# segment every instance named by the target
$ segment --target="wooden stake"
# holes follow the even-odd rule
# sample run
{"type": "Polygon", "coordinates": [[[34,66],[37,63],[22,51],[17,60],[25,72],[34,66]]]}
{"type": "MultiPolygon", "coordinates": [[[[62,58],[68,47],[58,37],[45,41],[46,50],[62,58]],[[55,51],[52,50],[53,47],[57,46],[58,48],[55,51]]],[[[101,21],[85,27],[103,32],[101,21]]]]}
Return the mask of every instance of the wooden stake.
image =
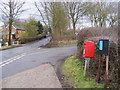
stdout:
{"type": "Polygon", "coordinates": [[[84,77],[86,74],[87,64],[87,60],[85,60],[85,64],[84,71],[84,77]]]}
{"type": "Polygon", "coordinates": [[[90,58],[85,58],[85,63],[84,72],[84,76],[86,76],[86,71],[88,70],[89,66],[90,58]]]}
{"type": "Polygon", "coordinates": [[[109,77],[108,76],[109,72],[108,71],[108,66],[109,60],[109,56],[106,56],[106,82],[108,82],[109,77]]]}
{"type": "Polygon", "coordinates": [[[99,55],[99,56],[98,60],[99,58],[98,63],[98,80],[97,80],[99,84],[100,80],[101,70],[101,59],[102,55],[99,55]]]}

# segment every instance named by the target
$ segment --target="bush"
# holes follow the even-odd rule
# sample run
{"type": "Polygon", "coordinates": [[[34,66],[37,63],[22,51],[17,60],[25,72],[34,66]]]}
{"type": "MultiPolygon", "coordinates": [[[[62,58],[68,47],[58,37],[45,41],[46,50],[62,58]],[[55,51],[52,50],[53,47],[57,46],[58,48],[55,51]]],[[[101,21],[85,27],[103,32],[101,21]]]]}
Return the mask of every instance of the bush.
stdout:
{"type": "Polygon", "coordinates": [[[104,88],[104,85],[100,84],[99,84],[94,80],[96,79],[88,78],[84,77],[84,73],[83,75],[84,71],[83,70],[84,66],[83,68],[83,63],[78,59],[74,56],[70,57],[64,62],[64,63],[62,67],[63,74],[65,75],[65,81],[68,82],[68,83],[76,88],[104,88]]]}
{"type": "Polygon", "coordinates": [[[38,35],[40,36],[32,37],[28,37],[20,38],[19,40],[21,44],[25,44],[25,43],[34,41],[44,39],[42,38],[46,38],[46,35],[38,35]]]}
{"type": "MultiPolygon", "coordinates": [[[[120,80],[118,71],[120,70],[119,67],[120,65],[118,55],[119,57],[118,53],[118,49],[117,40],[116,40],[118,36],[117,37],[117,33],[116,35],[117,28],[107,28],[105,29],[104,27],[104,33],[103,36],[101,32],[103,32],[98,30],[103,30],[103,29],[97,28],[88,28],[90,29],[85,29],[81,30],[78,36],[78,41],[77,46],[78,50],[77,53],[77,57],[80,58],[81,62],[85,63],[84,62],[84,60],[82,56],[83,50],[82,52],[83,48],[83,42],[86,40],[90,40],[94,42],[95,42],[96,46],[95,47],[95,57],[91,59],[89,65],[90,63],[89,72],[88,71],[89,76],[90,76],[97,79],[98,65],[98,56],[99,58],[98,43],[97,45],[99,38],[100,40],[102,35],[102,39],[106,39],[107,36],[110,42],[109,47],[109,84],[108,86],[112,87],[116,87],[120,86],[119,80],[120,82],[120,80]],[[114,33],[110,35],[110,34],[107,33],[114,31],[114,33]],[[115,37],[116,37],[114,41],[112,38],[109,38],[114,36],[115,37]],[[93,37],[95,38],[92,38],[93,37]]],[[[101,82],[105,82],[105,76],[106,60],[104,55],[102,56],[101,67],[101,82]]]]}
{"type": "Polygon", "coordinates": [[[42,46],[43,47],[49,48],[54,47],[59,47],[66,46],[73,45],[77,43],[76,40],[68,40],[70,41],[66,40],[61,40],[63,41],[51,41],[47,44],[42,46]]]}
{"type": "Polygon", "coordinates": [[[85,28],[79,31],[78,37],[78,41],[82,41],[90,39],[91,40],[98,41],[100,39],[109,39],[109,40],[114,42],[117,43],[118,39],[118,32],[119,28],[117,27],[107,28],[97,27],[99,28],[94,27],[96,28],[85,28]]]}
{"type": "Polygon", "coordinates": [[[0,43],[5,43],[7,41],[0,41],[0,43]]]}

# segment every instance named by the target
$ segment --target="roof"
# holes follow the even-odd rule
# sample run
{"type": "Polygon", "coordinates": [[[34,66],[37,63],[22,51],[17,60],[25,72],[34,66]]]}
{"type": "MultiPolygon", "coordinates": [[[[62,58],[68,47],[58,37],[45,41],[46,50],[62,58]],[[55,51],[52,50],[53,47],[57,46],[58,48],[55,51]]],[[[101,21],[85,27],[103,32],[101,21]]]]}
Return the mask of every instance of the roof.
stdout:
{"type": "Polygon", "coordinates": [[[14,25],[12,26],[17,30],[25,30],[22,26],[14,25]]]}

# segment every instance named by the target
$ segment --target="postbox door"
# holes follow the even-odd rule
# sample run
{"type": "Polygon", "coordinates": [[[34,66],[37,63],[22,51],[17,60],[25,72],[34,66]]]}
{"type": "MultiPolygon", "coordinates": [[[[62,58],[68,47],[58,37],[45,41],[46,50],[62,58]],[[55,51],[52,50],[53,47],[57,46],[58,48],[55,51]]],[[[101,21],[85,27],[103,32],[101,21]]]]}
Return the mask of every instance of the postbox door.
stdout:
{"type": "Polygon", "coordinates": [[[95,48],[94,42],[88,41],[84,41],[84,46],[83,53],[83,57],[90,57],[90,58],[94,57],[94,46],[95,48]]]}

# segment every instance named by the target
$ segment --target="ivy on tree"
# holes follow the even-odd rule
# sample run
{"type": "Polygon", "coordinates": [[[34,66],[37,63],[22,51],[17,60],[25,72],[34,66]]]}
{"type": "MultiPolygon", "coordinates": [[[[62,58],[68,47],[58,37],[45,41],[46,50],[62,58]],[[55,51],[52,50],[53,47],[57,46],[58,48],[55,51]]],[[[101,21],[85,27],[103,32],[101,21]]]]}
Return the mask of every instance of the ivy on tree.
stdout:
{"type": "Polygon", "coordinates": [[[39,20],[36,25],[38,28],[38,30],[37,30],[39,34],[42,34],[43,32],[43,26],[40,22],[39,20]]]}

